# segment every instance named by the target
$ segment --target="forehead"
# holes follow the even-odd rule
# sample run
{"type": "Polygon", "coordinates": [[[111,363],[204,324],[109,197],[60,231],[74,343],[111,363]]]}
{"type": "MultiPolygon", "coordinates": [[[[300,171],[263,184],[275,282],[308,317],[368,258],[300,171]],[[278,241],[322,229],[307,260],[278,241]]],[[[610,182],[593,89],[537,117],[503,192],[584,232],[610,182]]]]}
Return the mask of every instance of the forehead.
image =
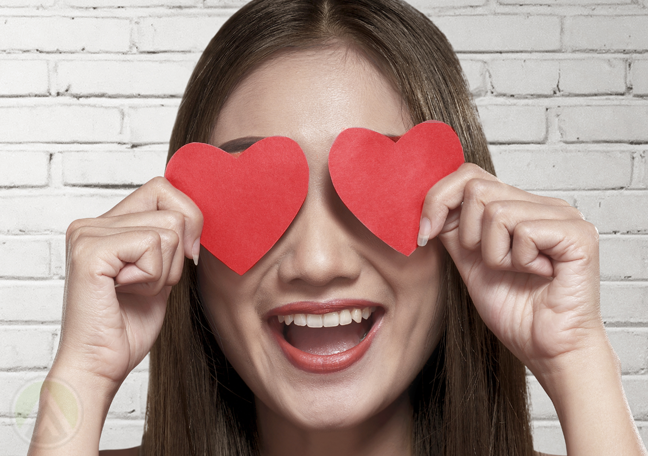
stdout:
{"type": "Polygon", "coordinates": [[[408,114],[400,96],[383,74],[363,55],[348,47],[340,45],[283,53],[264,63],[248,75],[230,95],[221,112],[211,142],[217,145],[239,137],[280,135],[291,137],[304,147],[311,143],[331,143],[341,130],[352,127],[364,127],[386,134],[402,135],[411,125],[408,114]]]}

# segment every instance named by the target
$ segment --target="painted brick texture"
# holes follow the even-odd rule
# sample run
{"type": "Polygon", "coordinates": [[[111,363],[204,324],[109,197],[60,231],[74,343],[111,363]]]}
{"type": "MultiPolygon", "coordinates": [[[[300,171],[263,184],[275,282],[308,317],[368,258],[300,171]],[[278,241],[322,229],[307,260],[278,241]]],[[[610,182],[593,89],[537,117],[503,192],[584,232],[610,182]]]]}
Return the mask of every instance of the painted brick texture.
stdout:
{"type": "MultiPolygon", "coordinates": [[[[215,32],[244,1],[238,0],[4,0],[0,6],[0,386],[0,440],[6,455],[26,454],[27,446],[11,429],[12,397],[28,381],[44,377],[53,360],[58,340],[65,270],[64,232],[72,219],[98,216],[153,176],[163,174],[167,144],[179,102],[195,62],[215,32]]],[[[601,311],[613,345],[621,360],[624,386],[642,437],[648,442],[648,56],[648,0],[410,0],[439,25],[457,51],[476,102],[491,148],[498,176],[507,183],[535,192],[568,200],[599,228],[601,235],[601,311]]],[[[146,399],[147,359],[127,379],[114,402],[105,425],[100,448],[117,448],[137,445],[141,437],[146,399]]],[[[536,450],[564,455],[564,441],[553,405],[535,379],[529,377],[536,450]]]]}

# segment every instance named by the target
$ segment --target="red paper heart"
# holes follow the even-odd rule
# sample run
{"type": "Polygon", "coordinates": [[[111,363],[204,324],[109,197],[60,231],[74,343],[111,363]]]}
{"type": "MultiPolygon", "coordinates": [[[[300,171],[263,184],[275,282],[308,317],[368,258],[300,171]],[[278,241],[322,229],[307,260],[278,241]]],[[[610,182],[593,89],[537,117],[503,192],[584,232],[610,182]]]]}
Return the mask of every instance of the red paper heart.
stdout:
{"type": "Polygon", "coordinates": [[[439,180],[457,169],[464,161],[462,146],[454,130],[447,124],[436,121],[429,121],[416,125],[396,142],[381,134],[364,128],[354,128],[345,130],[338,135],[329,154],[329,170],[334,187],[344,203],[363,224],[379,238],[396,250],[408,256],[416,249],[419,226],[423,202],[428,191],[439,180]]]}
{"type": "Polygon", "coordinates": [[[280,238],[297,214],[307,194],[309,174],[307,162],[302,150],[296,142],[288,137],[267,137],[256,143],[237,156],[203,143],[190,143],[179,149],[168,163],[165,176],[173,185],[192,199],[202,212],[205,219],[200,244],[235,272],[242,274],[251,268],[280,238]]]}

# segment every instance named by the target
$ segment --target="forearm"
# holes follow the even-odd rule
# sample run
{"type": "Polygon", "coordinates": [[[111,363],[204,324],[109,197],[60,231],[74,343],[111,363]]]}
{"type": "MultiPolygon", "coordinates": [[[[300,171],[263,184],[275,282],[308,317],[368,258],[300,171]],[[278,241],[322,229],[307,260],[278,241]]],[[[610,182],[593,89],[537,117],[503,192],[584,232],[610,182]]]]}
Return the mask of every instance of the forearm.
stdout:
{"type": "Polygon", "coordinates": [[[38,415],[28,455],[33,456],[47,455],[47,456],[76,454],[81,455],[97,455],[103,424],[117,387],[105,379],[55,364],[44,383],[41,391],[38,415]]]}
{"type": "Polygon", "coordinates": [[[554,403],[562,427],[569,456],[610,456],[614,455],[637,456],[648,456],[639,436],[622,387],[619,360],[606,340],[602,340],[598,346],[576,353],[571,353],[557,363],[548,375],[538,375],[539,380],[554,403]]]}

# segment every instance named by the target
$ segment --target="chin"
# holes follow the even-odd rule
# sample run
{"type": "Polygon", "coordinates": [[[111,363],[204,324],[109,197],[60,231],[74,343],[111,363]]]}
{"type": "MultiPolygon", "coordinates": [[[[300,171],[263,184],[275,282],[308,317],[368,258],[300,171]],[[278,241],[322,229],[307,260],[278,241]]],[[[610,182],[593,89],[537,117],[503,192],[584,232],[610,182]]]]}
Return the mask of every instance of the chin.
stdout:
{"type": "Polygon", "coordinates": [[[287,421],[295,427],[305,431],[335,431],[355,428],[370,421],[386,409],[400,404],[398,400],[399,395],[406,398],[407,394],[397,391],[371,388],[371,377],[365,377],[364,382],[359,382],[357,378],[349,382],[335,382],[338,384],[303,385],[303,394],[300,388],[296,388],[286,397],[273,396],[270,400],[271,406],[258,404],[261,400],[257,397],[257,408],[262,407],[275,416],[275,419],[287,421]]]}

